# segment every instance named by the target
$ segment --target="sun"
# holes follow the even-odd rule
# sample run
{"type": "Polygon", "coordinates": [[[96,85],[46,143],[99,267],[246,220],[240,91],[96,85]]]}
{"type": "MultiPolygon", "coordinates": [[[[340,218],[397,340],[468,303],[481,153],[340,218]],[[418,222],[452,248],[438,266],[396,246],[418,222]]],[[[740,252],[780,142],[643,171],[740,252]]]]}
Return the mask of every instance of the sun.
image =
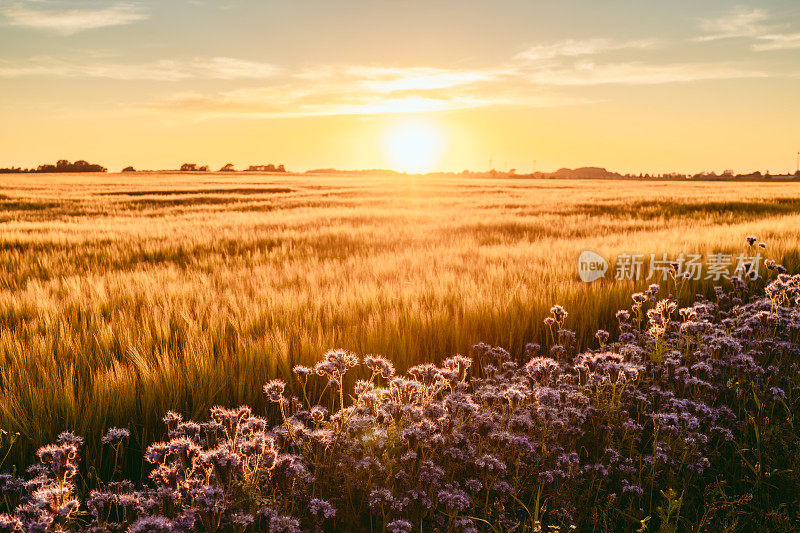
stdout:
{"type": "Polygon", "coordinates": [[[411,173],[423,173],[433,171],[442,158],[444,146],[444,136],[440,127],[433,120],[418,118],[395,121],[387,127],[382,140],[382,147],[385,158],[391,169],[411,173]]]}

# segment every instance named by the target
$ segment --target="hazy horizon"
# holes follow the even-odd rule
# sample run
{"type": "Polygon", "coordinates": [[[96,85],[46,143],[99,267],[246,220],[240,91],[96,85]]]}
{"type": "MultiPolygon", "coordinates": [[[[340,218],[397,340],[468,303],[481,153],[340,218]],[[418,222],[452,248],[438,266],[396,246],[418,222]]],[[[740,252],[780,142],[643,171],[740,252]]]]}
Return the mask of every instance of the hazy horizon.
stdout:
{"type": "MultiPolygon", "coordinates": [[[[59,160],[52,159],[30,167],[16,165],[0,166],[0,170],[20,169],[22,174],[32,173],[37,174],[124,174],[128,172],[137,172],[154,174],[167,173],[190,174],[194,173],[223,174],[245,173],[262,174],[306,175],[313,174],[336,174],[349,175],[386,173],[392,175],[425,176],[441,174],[445,175],[449,174],[456,175],[465,173],[478,176],[518,176],[522,177],[540,175],[547,177],[563,171],[578,171],[588,169],[596,169],[605,171],[609,174],[617,174],[623,177],[630,176],[668,177],[674,176],[716,175],[722,177],[733,169],[705,169],[689,172],[668,171],[660,172],[652,172],[646,169],[635,172],[623,172],[613,169],[590,164],[578,167],[561,167],[549,169],[523,170],[511,168],[412,171],[387,168],[340,168],[325,166],[310,168],[285,168],[281,163],[268,162],[238,165],[229,161],[224,165],[233,164],[233,168],[225,170],[207,165],[201,161],[186,161],[171,167],[159,168],[134,167],[132,171],[128,170],[132,165],[121,167],[104,167],[101,161],[67,160],[68,164],[81,161],[106,168],[101,172],[96,170],[36,171],[38,166],[51,166],[59,160]],[[184,164],[194,164],[197,168],[189,170],[179,168],[184,164]],[[248,168],[251,167],[264,167],[270,165],[277,168],[272,170],[248,168]],[[277,166],[283,166],[282,171],[277,166]]],[[[733,171],[733,176],[747,176],[757,173],[772,176],[795,176],[798,170],[776,171],[757,169],[733,171]]],[[[564,176],[565,180],[577,177],[608,179],[604,176],[590,176],[564,176]]],[[[17,172],[1,173],[0,175],[13,175],[17,172]]]]}
{"type": "Polygon", "coordinates": [[[218,168],[229,162],[282,163],[294,171],[321,168],[382,168],[413,172],[479,170],[516,168],[519,173],[596,165],[622,173],[698,172],[704,170],[794,172],[800,140],[796,125],[800,122],[800,6],[788,0],[753,2],[605,2],[601,9],[587,0],[567,5],[524,2],[360,2],[134,1],[17,0],[0,5],[0,106],[4,119],[0,129],[0,166],[33,166],[59,158],[88,160],[113,168],[173,168],[179,158],[218,168]]]}

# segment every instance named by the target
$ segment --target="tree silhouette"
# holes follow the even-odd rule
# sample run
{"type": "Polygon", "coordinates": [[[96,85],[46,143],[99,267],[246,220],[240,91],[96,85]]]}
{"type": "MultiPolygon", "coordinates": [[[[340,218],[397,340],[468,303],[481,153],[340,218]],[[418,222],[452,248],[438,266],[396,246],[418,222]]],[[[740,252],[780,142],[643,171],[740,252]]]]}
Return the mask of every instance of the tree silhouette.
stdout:
{"type": "Polygon", "coordinates": [[[36,172],[45,173],[53,173],[57,172],[61,173],[78,172],[106,172],[107,169],[97,164],[92,164],[84,160],[79,160],[71,163],[67,160],[58,160],[55,165],[49,164],[44,164],[37,167],[36,172]]]}
{"type": "Polygon", "coordinates": [[[251,165],[245,170],[251,172],[286,172],[285,168],[283,164],[277,166],[277,167],[273,164],[269,164],[265,165],[251,165]]]}

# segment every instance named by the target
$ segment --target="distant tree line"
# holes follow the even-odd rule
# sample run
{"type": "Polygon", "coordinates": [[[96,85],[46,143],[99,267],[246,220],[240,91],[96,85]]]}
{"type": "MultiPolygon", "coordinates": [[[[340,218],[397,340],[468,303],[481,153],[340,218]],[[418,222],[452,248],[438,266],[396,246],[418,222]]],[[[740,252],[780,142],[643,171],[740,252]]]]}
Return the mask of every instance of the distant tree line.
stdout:
{"type": "Polygon", "coordinates": [[[265,165],[252,165],[247,168],[246,171],[257,172],[286,172],[285,168],[283,164],[276,165],[270,164],[265,165]]]}
{"type": "MultiPolygon", "coordinates": [[[[251,165],[244,171],[255,172],[286,172],[285,166],[282,164],[278,165],[270,164],[265,165],[251,165]]],[[[189,172],[207,172],[210,170],[208,165],[199,166],[195,163],[185,163],[180,166],[180,171],[189,172]]],[[[234,163],[228,163],[220,168],[218,172],[235,172],[234,163]]]]}
{"type": "MultiPolygon", "coordinates": [[[[67,160],[60,160],[55,164],[44,164],[34,168],[25,168],[13,166],[6,168],[0,168],[0,174],[35,173],[65,173],[88,172],[107,172],[107,168],[97,164],[93,164],[83,160],[78,160],[73,163],[67,160]]],[[[244,171],[255,172],[287,172],[284,165],[267,164],[265,165],[251,165],[244,171]]],[[[189,172],[209,172],[211,168],[207,165],[199,165],[195,163],[185,163],[180,166],[180,171],[189,172]]],[[[234,163],[228,163],[218,170],[221,172],[235,172],[234,163]]],[[[122,173],[137,172],[133,166],[127,166],[122,169],[122,173]]]]}
{"type": "MultiPolygon", "coordinates": [[[[608,170],[601,167],[581,167],[576,169],[562,168],[553,172],[546,172],[538,171],[530,173],[517,173],[517,169],[480,171],[464,170],[460,172],[429,172],[424,175],[434,177],[504,178],[539,179],[617,179],[674,181],[681,180],[716,181],[738,180],[747,181],[792,180],[800,180],[800,171],[790,174],[779,174],[775,175],[758,171],[742,174],[736,174],[731,170],[726,170],[720,174],[706,171],[694,174],[686,174],[674,172],[668,173],[641,173],[637,174],[629,173],[624,174],[608,170]]],[[[344,170],[332,168],[320,168],[306,171],[307,175],[325,174],[336,175],[383,176],[403,176],[408,174],[394,170],[384,169],[344,170]]]]}
{"type": "Polygon", "coordinates": [[[743,174],[735,174],[733,170],[725,170],[720,174],[710,171],[705,171],[693,174],[686,174],[673,172],[669,173],[644,173],[634,174],[630,173],[624,174],[609,171],[604,168],[596,167],[582,167],[574,169],[563,168],[551,173],[536,172],[529,175],[533,177],[554,178],[604,178],[629,179],[689,180],[718,181],[742,179],[746,180],[767,180],[775,178],[779,179],[800,178],[800,170],[794,174],[771,175],[768,171],[763,174],[759,171],[743,174]]]}
{"type": "MultiPolygon", "coordinates": [[[[666,173],[629,173],[623,174],[607,170],[600,167],[581,167],[576,169],[562,168],[554,172],[543,172],[539,171],[527,174],[517,174],[515,169],[504,171],[493,170],[480,172],[465,170],[460,173],[461,176],[478,177],[493,177],[504,178],[508,177],[544,179],[575,178],[597,178],[643,180],[679,180],[722,181],[735,180],[750,181],[788,180],[800,180],[800,170],[791,174],[771,174],[768,170],[764,173],[757,171],[749,173],[736,174],[731,170],[726,170],[719,174],[712,171],[705,171],[693,174],[687,174],[674,172],[666,173]]],[[[451,173],[431,173],[428,175],[455,175],[451,173]]]]}
{"type": "Polygon", "coordinates": [[[207,165],[201,166],[196,165],[198,164],[192,163],[185,163],[180,166],[180,171],[187,172],[194,172],[196,171],[205,172],[209,171],[209,167],[207,165]]]}
{"type": "Polygon", "coordinates": [[[0,168],[0,173],[75,173],[80,172],[84,173],[95,172],[107,172],[107,168],[97,164],[93,164],[83,160],[79,160],[72,163],[67,160],[60,160],[55,164],[46,164],[40,165],[35,169],[23,169],[19,167],[0,168]]]}
{"type": "MultiPolygon", "coordinates": [[[[767,170],[764,174],[759,171],[742,174],[734,174],[733,170],[725,170],[720,174],[705,171],[694,174],[673,173],[655,173],[623,174],[598,167],[581,167],[576,169],[562,168],[554,172],[536,172],[525,174],[518,174],[516,170],[500,171],[493,169],[489,171],[473,171],[465,170],[457,174],[452,172],[439,172],[427,173],[432,176],[505,177],[528,178],[588,178],[682,180],[721,181],[732,180],[754,181],[781,180],[800,180],[800,170],[792,174],[783,174],[773,175],[767,170]]],[[[78,160],[73,163],[67,160],[60,160],[55,164],[43,164],[35,168],[24,168],[12,166],[8,168],[0,168],[0,174],[33,173],[75,173],[108,172],[105,167],[82,160],[78,160]]],[[[305,174],[345,174],[368,175],[403,175],[398,171],[379,169],[359,170],[342,170],[330,168],[307,170],[305,174]]],[[[243,171],[247,172],[271,172],[282,173],[287,171],[284,165],[268,164],[264,165],[251,165],[243,171]]],[[[210,172],[210,166],[193,163],[185,163],[180,166],[180,171],[189,172],[210,172]]],[[[233,163],[226,163],[218,172],[236,172],[233,163]]],[[[121,172],[136,172],[134,166],[126,166],[121,172]]]]}

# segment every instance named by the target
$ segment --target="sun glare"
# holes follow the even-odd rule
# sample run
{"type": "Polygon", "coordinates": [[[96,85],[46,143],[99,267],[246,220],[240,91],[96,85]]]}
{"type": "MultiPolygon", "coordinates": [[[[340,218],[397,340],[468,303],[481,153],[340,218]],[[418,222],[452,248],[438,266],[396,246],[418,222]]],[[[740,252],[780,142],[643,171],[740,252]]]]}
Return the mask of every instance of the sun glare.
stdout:
{"type": "Polygon", "coordinates": [[[434,169],[441,159],[444,146],[444,136],[439,126],[430,120],[412,119],[392,123],[383,135],[382,146],[386,161],[392,169],[412,173],[419,173],[428,172],[434,169]]]}

